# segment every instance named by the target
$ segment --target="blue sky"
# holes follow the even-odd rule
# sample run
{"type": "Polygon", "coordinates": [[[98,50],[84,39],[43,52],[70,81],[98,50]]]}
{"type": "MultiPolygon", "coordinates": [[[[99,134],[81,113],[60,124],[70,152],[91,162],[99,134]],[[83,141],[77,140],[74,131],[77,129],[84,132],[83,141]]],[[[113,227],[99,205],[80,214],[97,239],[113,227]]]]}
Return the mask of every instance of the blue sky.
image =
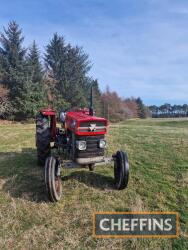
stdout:
{"type": "Polygon", "coordinates": [[[35,39],[42,51],[54,32],[64,35],[67,41],[75,45],[83,46],[84,50],[89,54],[93,65],[90,75],[98,79],[102,90],[108,85],[112,90],[116,90],[121,97],[140,96],[146,104],[161,104],[165,102],[176,104],[188,103],[188,0],[176,0],[37,0],[7,0],[0,3],[0,30],[4,26],[11,20],[16,20],[22,28],[25,36],[25,45],[29,45],[35,39]]]}

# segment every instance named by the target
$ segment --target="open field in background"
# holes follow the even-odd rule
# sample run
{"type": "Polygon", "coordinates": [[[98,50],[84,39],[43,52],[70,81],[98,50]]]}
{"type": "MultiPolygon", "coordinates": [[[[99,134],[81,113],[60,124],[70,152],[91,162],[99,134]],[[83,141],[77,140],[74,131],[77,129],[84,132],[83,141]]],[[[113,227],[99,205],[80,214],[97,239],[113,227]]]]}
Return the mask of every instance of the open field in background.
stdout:
{"type": "Polygon", "coordinates": [[[108,153],[112,154],[118,149],[122,149],[128,152],[131,167],[129,187],[122,191],[116,191],[113,187],[113,168],[99,167],[93,172],[86,170],[69,170],[63,171],[63,197],[60,203],[54,204],[47,202],[42,176],[42,170],[36,165],[36,154],[34,136],[36,126],[28,124],[0,124],[0,249],[119,249],[188,249],[188,120],[160,119],[151,119],[147,120],[132,120],[110,126],[108,138],[109,145],[108,153]],[[180,213],[181,231],[181,237],[177,239],[93,239],[92,234],[92,214],[96,211],[176,211],[180,213]]]}

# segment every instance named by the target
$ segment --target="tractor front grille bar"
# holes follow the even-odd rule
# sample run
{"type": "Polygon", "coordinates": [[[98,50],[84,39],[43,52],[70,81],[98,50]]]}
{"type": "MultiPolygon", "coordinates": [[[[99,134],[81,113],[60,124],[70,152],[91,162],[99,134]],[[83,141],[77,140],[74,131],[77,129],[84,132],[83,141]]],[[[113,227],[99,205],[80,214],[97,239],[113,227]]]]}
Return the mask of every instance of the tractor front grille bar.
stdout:
{"type": "Polygon", "coordinates": [[[104,139],[104,135],[99,135],[95,136],[79,136],[75,139],[78,140],[86,141],[86,150],[81,151],[77,149],[75,151],[75,158],[88,158],[100,156],[104,156],[104,149],[103,149],[99,147],[99,143],[100,139],[104,139]]]}

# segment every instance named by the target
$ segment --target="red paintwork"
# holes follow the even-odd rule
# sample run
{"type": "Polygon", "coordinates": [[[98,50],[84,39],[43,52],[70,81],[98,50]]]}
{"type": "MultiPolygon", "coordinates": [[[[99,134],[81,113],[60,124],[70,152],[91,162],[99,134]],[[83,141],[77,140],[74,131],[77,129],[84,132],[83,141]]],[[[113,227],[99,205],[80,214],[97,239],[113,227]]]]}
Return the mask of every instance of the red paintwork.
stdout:
{"type": "Polygon", "coordinates": [[[56,113],[53,109],[49,108],[44,108],[39,111],[44,115],[51,116],[55,115],[54,116],[57,114],[56,113]]]}
{"type": "MultiPolygon", "coordinates": [[[[65,126],[65,127],[73,132],[78,135],[91,135],[89,136],[96,135],[103,135],[107,133],[107,129],[108,123],[107,119],[89,115],[89,110],[87,109],[82,109],[84,110],[79,109],[75,111],[70,111],[66,113],[65,126]],[[90,131],[86,132],[80,131],[78,129],[80,125],[81,122],[104,122],[105,126],[105,128],[101,131],[90,131]],[[75,126],[73,126],[73,125],[75,121],[75,126]]],[[[57,131],[56,124],[56,113],[53,109],[49,108],[44,108],[39,111],[42,113],[42,114],[50,117],[50,121],[51,139],[54,140],[55,140],[56,135],[57,131]]]]}
{"type": "Polygon", "coordinates": [[[107,119],[94,116],[90,116],[88,112],[88,110],[81,110],[79,111],[73,111],[67,112],[66,117],[66,127],[73,132],[78,135],[101,135],[106,134],[107,130],[107,127],[108,123],[107,119]],[[104,123],[106,127],[103,131],[98,131],[90,132],[92,131],[85,132],[79,131],[78,128],[79,127],[81,122],[89,122],[87,121],[96,122],[104,122],[104,123]],[[73,125],[75,120],[76,123],[74,127],[73,125]]]}

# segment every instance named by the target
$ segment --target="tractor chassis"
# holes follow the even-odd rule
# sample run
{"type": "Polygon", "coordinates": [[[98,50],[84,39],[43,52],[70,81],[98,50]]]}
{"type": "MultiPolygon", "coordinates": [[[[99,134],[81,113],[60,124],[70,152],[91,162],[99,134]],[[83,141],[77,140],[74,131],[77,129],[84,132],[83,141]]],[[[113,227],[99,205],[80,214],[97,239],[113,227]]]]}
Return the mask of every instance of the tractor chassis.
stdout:
{"type": "Polygon", "coordinates": [[[114,160],[114,157],[103,157],[102,161],[96,162],[92,162],[92,158],[91,157],[91,162],[86,164],[80,164],[74,161],[67,161],[69,160],[65,161],[67,160],[61,162],[61,160],[59,161],[60,163],[60,167],[63,169],[81,168],[85,168],[90,164],[95,165],[93,166],[107,165],[111,164],[114,160]]]}
{"type": "Polygon", "coordinates": [[[78,162],[69,160],[63,160],[60,156],[54,155],[53,154],[46,159],[44,171],[45,183],[49,199],[53,202],[59,201],[61,197],[62,189],[62,183],[61,185],[62,177],[61,172],[63,169],[84,168],[89,167],[89,170],[92,171],[94,170],[95,166],[104,165],[110,165],[113,161],[114,165],[114,176],[115,186],[118,190],[126,188],[128,183],[129,173],[129,167],[128,158],[126,153],[122,151],[117,151],[117,153],[111,157],[102,157],[100,161],[95,162],[93,161],[97,159],[95,158],[87,158],[87,164],[79,164],[78,162]]]}

